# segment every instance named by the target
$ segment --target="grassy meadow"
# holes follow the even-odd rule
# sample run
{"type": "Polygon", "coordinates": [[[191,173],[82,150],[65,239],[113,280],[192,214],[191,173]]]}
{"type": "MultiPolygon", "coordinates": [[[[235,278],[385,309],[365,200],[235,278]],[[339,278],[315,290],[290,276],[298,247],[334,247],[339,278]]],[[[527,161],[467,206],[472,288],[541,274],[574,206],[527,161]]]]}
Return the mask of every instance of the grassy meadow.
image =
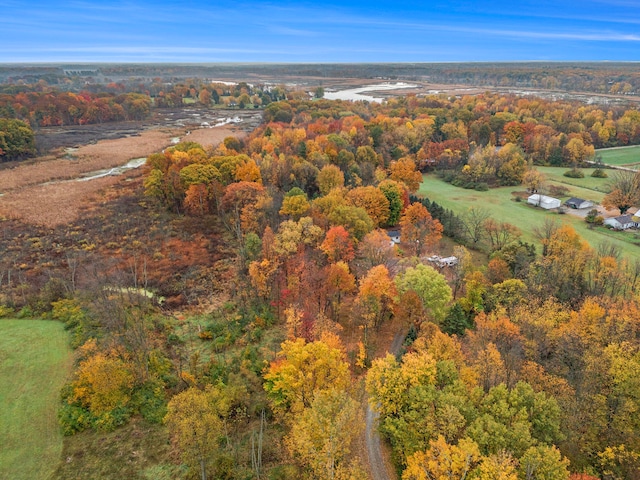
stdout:
{"type": "MultiPolygon", "coordinates": [[[[515,202],[513,192],[523,192],[524,188],[520,186],[495,188],[482,192],[456,187],[443,181],[433,174],[424,175],[418,195],[423,195],[460,215],[471,207],[479,207],[489,210],[495,220],[516,225],[522,232],[522,240],[539,245],[533,232],[536,227],[542,225],[546,218],[551,218],[563,224],[570,224],[594,248],[606,241],[619,247],[625,257],[631,260],[640,260],[640,240],[630,232],[613,232],[603,227],[590,230],[583,219],[571,214],[561,215],[554,211],[548,211],[528,205],[525,201],[515,202]]],[[[550,183],[562,184],[569,188],[569,195],[560,199],[563,201],[572,196],[584,198],[598,202],[604,197],[603,191],[595,191],[595,187],[605,188],[608,179],[596,179],[589,177],[585,170],[585,179],[569,179],[561,175],[567,168],[539,168],[548,176],[550,183]],[[582,186],[575,186],[556,177],[574,182],[584,182],[582,186]]]]}
{"type": "Polygon", "coordinates": [[[637,169],[640,164],[640,146],[629,146],[627,147],[617,147],[597,150],[596,153],[602,156],[603,163],[616,166],[624,166],[637,169]]]}
{"type": "Polygon", "coordinates": [[[0,451],[0,478],[13,480],[42,479],[50,478],[60,459],[63,446],[63,437],[58,426],[57,415],[60,389],[69,375],[72,364],[72,358],[67,336],[61,323],[42,320],[18,320],[0,319],[0,437],[2,444],[0,451]]]}

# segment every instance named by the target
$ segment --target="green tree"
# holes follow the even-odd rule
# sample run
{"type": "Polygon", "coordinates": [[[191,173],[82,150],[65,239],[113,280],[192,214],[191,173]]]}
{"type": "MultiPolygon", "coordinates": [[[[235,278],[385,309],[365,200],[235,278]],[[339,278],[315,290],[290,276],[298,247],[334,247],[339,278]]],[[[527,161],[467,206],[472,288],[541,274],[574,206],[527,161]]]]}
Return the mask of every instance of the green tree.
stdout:
{"type": "Polygon", "coordinates": [[[568,468],[569,461],[561,455],[560,451],[554,446],[538,445],[529,448],[520,459],[519,476],[520,480],[566,480],[570,477],[568,468]]]}
{"type": "Polygon", "coordinates": [[[472,326],[467,315],[461,305],[457,301],[449,310],[441,325],[442,331],[449,334],[455,334],[459,336],[464,335],[465,331],[472,326]]]}
{"type": "Polygon", "coordinates": [[[392,180],[383,180],[378,186],[389,202],[389,215],[385,225],[391,227],[397,225],[401,217],[402,210],[404,207],[404,203],[403,199],[404,195],[404,189],[401,184],[392,180]]]}
{"type": "Polygon", "coordinates": [[[444,276],[431,267],[423,264],[419,264],[415,267],[410,267],[403,273],[396,276],[395,281],[399,292],[402,293],[412,290],[416,292],[421,299],[425,309],[436,323],[440,323],[444,318],[447,312],[447,307],[453,298],[451,289],[445,279],[444,276]]]}
{"type": "Polygon", "coordinates": [[[496,454],[504,450],[512,452],[515,456],[519,457],[525,453],[528,448],[539,443],[546,444],[551,444],[560,440],[563,436],[560,431],[560,410],[556,400],[542,392],[536,393],[529,384],[519,381],[514,388],[510,390],[503,384],[493,387],[482,399],[478,407],[479,415],[468,428],[467,432],[470,437],[478,443],[483,454],[496,454]]]}

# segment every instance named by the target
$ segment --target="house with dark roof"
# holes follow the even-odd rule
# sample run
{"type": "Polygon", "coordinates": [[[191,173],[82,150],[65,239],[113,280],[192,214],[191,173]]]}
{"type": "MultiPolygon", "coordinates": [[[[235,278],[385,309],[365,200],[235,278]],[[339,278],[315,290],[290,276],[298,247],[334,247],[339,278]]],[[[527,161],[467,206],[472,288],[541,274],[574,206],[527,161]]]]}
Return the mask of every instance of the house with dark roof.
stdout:
{"type": "Polygon", "coordinates": [[[396,230],[388,230],[387,233],[390,239],[391,245],[399,244],[401,240],[401,236],[400,231],[396,230]]]}
{"type": "Polygon", "coordinates": [[[640,225],[634,219],[631,215],[623,215],[615,217],[611,217],[604,220],[603,224],[613,228],[617,230],[625,230],[629,228],[636,228],[640,225]]]}
{"type": "Polygon", "coordinates": [[[565,206],[575,209],[579,209],[590,208],[594,206],[594,203],[588,200],[586,200],[579,198],[573,197],[564,202],[565,206]]]}

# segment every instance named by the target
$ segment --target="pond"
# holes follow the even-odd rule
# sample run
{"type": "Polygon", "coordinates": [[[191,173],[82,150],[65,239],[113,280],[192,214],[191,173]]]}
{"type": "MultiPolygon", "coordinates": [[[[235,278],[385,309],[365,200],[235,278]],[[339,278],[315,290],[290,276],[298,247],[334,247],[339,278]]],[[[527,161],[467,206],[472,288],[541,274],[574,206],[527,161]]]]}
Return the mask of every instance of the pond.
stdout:
{"type": "Polygon", "coordinates": [[[380,103],[386,99],[380,97],[376,97],[369,95],[361,95],[365,92],[376,92],[410,88],[416,88],[416,85],[399,82],[400,83],[385,83],[376,85],[372,85],[337,91],[325,90],[324,99],[337,100],[365,101],[380,103]]]}

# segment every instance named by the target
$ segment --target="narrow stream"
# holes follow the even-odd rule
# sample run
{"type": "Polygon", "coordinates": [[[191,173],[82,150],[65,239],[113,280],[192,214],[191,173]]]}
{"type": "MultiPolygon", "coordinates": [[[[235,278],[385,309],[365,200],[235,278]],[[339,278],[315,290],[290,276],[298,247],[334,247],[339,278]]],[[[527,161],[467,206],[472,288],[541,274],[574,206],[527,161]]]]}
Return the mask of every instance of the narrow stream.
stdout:
{"type": "Polygon", "coordinates": [[[108,176],[112,176],[119,175],[129,170],[141,167],[146,161],[146,157],[143,157],[130,160],[125,164],[121,166],[108,169],[85,173],[82,177],[72,180],[73,181],[87,181],[96,179],[108,176]]]}

